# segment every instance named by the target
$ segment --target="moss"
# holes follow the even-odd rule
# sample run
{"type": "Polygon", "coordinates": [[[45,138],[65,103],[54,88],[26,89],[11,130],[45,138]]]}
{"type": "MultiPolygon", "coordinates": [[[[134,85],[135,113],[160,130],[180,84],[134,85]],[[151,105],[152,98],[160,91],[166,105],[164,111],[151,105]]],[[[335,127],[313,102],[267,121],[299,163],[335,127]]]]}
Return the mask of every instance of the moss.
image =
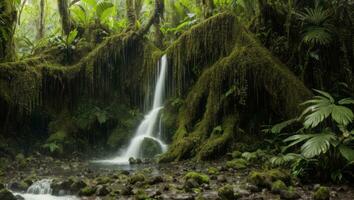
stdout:
{"type": "Polygon", "coordinates": [[[246,169],[248,165],[248,162],[246,160],[242,159],[234,159],[236,160],[227,161],[226,166],[227,168],[236,169],[246,169]]]}
{"type": "Polygon", "coordinates": [[[97,189],[91,186],[87,186],[80,190],[79,195],[80,196],[91,196],[95,194],[96,190],[97,189]]]}
{"type": "Polygon", "coordinates": [[[132,184],[134,184],[138,182],[144,182],[145,180],[145,176],[143,174],[137,173],[133,175],[129,178],[129,183],[132,184]]]}
{"type": "Polygon", "coordinates": [[[184,177],[184,178],[186,181],[189,180],[193,180],[197,182],[199,184],[207,183],[208,184],[210,180],[208,175],[202,173],[192,172],[188,172],[184,177]]]}
{"type": "Polygon", "coordinates": [[[271,191],[275,193],[280,193],[281,190],[286,190],[288,189],[286,185],[283,181],[279,180],[278,180],[274,182],[273,182],[271,186],[271,191]]]}
{"type": "Polygon", "coordinates": [[[259,186],[260,187],[264,187],[271,188],[273,182],[280,180],[286,183],[286,184],[290,184],[291,182],[291,177],[289,172],[285,170],[279,169],[269,169],[271,170],[259,171],[251,171],[248,177],[248,181],[255,185],[259,186]]]}
{"type": "Polygon", "coordinates": [[[158,142],[150,138],[144,138],[144,140],[142,142],[140,150],[140,154],[142,158],[153,158],[158,154],[162,153],[162,148],[158,142]]]}
{"type": "Polygon", "coordinates": [[[236,198],[235,194],[234,193],[233,187],[230,185],[226,185],[218,189],[218,196],[219,196],[221,200],[235,200],[236,198]]]}
{"type": "Polygon", "coordinates": [[[320,187],[314,192],[313,196],[314,200],[329,200],[330,198],[330,192],[328,188],[326,187],[320,186],[322,187],[320,187]]]}
{"type": "MultiPolygon", "coordinates": [[[[310,91],[278,60],[271,55],[268,50],[261,46],[254,36],[238,23],[232,15],[222,14],[206,21],[181,37],[167,52],[178,52],[169,56],[176,59],[171,64],[179,74],[174,80],[183,83],[187,76],[199,77],[188,94],[178,118],[178,126],[173,143],[168,151],[161,161],[176,160],[183,158],[196,157],[203,160],[217,157],[221,150],[225,150],[229,145],[225,141],[231,141],[231,136],[223,129],[224,135],[213,134],[213,129],[227,121],[232,112],[234,122],[231,126],[236,127],[240,123],[237,119],[242,118],[242,114],[247,113],[247,109],[258,106],[251,102],[246,106],[247,98],[250,94],[266,93],[269,97],[268,102],[273,112],[268,113],[275,113],[279,116],[291,117],[299,112],[298,104],[302,102],[311,95],[310,91]],[[209,45],[214,41],[213,37],[218,36],[219,24],[229,27],[221,31],[233,30],[233,36],[227,40],[227,44],[219,41],[213,45],[212,49],[218,48],[223,49],[224,54],[216,51],[219,60],[207,59],[207,63],[197,63],[204,68],[200,69],[200,74],[191,75],[193,72],[186,72],[187,67],[193,68],[193,61],[200,61],[194,57],[193,45],[197,45],[205,37],[212,37],[204,45],[209,45]],[[182,60],[180,50],[182,45],[188,46],[191,55],[184,55],[182,60]],[[197,40],[190,45],[185,44],[189,37],[194,37],[194,33],[199,33],[197,40]],[[194,142],[193,147],[189,141],[193,138],[194,142]],[[222,18],[224,23],[220,22],[222,18]]],[[[205,52],[210,48],[203,48],[205,52]]],[[[184,86],[176,86],[180,89],[184,86]]]]}
{"type": "Polygon", "coordinates": [[[215,175],[219,174],[219,170],[217,168],[213,167],[209,167],[207,170],[207,173],[211,175],[215,175]]]}

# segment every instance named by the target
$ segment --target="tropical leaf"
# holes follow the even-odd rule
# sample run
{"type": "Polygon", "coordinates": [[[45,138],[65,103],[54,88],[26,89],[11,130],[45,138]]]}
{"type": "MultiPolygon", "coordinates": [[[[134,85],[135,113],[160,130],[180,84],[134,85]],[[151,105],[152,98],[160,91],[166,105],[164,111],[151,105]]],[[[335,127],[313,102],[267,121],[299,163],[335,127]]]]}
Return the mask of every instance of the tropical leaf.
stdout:
{"type": "Polygon", "coordinates": [[[314,136],[313,136],[304,143],[301,148],[303,156],[307,158],[312,158],[321,154],[323,154],[327,152],[334,140],[335,141],[336,140],[336,136],[334,133],[328,132],[326,133],[314,134],[314,136]]]}
{"type": "Polygon", "coordinates": [[[354,160],[354,149],[351,148],[347,146],[342,144],[343,145],[339,145],[339,148],[338,146],[340,152],[342,156],[348,160],[349,162],[353,162],[354,160]]]}
{"type": "Polygon", "coordinates": [[[109,2],[103,1],[104,2],[99,2],[96,6],[96,14],[99,19],[100,19],[102,15],[104,12],[105,11],[110,8],[114,7],[114,5],[113,4],[109,2]]]}
{"type": "Polygon", "coordinates": [[[354,118],[354,114],[353,113],[349,108],[342,106],[333,105],[332,107],[332,111],[331,115],[334,121],[338,123],[339,124],[345,125],[345,126],[352,122],[354,118]]]}
{"type": "Polygon", "coordinates": [[[285,143],[289,142],[293,142],[289,144],[284,150],[295,145],[304,141],[314,136],[316,134],[296,134],[298,135],[294,135],[289,137],[284,140],[285,143]]]}
{"type": "Polygon", "coordinates": [[[68,34],[67,39],[67,45],[69,45],[73,43],[77,36],[78,32],[75,28],[74,30],[73,30],[68,34]]]}
{"type": "Polygon", "coordinates": [[[296,160],[301,158],[302,156],[299,154],[291,153],[289,153],[285,155],[281,155],[275,156],[270,159],[270,163],[274,166],[283,166],[288,164],[296,160]]]}
{"type": "Polygon", "coordinates": [[[348,98],[347,98],[340,100],[338,103],[341,105],[347,105],[354,104],[354,99],[348,98]]]}
{"type": "Polygon", "coordinates": [[[286,121],[285,121],[277,124],[273,126],[270,130],[271,133],[276,134],[281,133],[282,130],[287,127],[296,122],[297,122],[297,119],[291,119],[286,121]]]}

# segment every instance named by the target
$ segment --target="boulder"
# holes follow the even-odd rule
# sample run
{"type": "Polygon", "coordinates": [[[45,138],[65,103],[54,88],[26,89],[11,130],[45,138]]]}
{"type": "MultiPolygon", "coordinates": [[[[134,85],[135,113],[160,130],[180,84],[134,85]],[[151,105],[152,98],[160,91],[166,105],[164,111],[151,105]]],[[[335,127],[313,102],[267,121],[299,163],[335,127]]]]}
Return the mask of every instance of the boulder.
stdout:
{"type": "Polygon", "coordinates": [[[0,199],[3,200],[16,200],[16,198],[9,190],[5,189],[1,189],[0,192],[0,199]]]}
{"type": "Polygon", "coordinates": [[[144,140],[142,142],[141,147],[140,154],[142,158],[154,158],[157,154],[161,154],[162,152],[162,148],[158,142],[150,138],[144,138],[144,140]]]}

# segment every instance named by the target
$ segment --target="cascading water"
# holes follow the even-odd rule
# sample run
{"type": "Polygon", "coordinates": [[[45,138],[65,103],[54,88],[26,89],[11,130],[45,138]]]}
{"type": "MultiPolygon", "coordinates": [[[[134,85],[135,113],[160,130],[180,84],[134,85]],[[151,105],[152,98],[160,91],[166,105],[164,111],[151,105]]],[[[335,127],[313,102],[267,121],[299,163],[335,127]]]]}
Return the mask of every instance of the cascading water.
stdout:
{"type": "Polygon", "coordinates": [[[164,96],[165,86],[167,71],[167,57],[165,54],[161,59],[158,65],[159,69],[159,75],[156,83],[154,96],[152,109],[148,113],[148,114],[144,116],[144,120],[140,123],[133,139],[131,140],[129,145],[125,151],[119,156],[110,160],[104,160],[98,162],[108,163],[125,164],[129,164],[129,157],[139,158],[142,144],[145,138],[150,139],[154,141],[160,145],[162,152],[165,152],[167,149],[167,145],[162,142],[161,137],[161,127],[159,124],[158,126],[160,130],[158,130],[157,135],[154,131],[158,121],[160,123],[158,119],[160,115],[160,112],[163,107],[164,96]]]}
{"type": "Polygon", "coordinates": [[[44,179],[34,183],[28,188],[26,193],[14,193],[14,195],[18,195],[25,199],[26,200],[77,200],[78,198],[74,196],[56,196],[52,195],[52,190],[51,186],[52,180],[50,179],[44,179]]]}

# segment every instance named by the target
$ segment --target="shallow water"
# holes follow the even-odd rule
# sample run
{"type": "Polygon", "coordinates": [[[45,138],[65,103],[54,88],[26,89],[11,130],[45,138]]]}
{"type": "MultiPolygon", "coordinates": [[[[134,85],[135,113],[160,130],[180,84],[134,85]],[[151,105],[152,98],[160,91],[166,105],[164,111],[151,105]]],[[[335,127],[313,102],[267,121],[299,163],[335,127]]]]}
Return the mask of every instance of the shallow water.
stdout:
{"type": "Polygon", "coordinates": [[[74,196],[55,196],[48,194],[28,194],[14,193],[14,195],[19,195],[25,199],[26,200],[79,200],[79,198],[74,196]]]}

